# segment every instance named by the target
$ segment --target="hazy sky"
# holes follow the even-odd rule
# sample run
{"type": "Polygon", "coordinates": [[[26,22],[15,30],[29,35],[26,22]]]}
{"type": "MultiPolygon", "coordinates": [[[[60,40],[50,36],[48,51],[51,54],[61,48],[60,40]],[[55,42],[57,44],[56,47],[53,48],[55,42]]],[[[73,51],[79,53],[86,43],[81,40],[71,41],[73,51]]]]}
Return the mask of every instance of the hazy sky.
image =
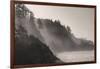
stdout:
{"type": "Polygon", "coordinates": [[[85,8],[71,7],[65,7],[51,6],[36,5],[26,5],[34,14],[35,17],[38,18],[48,19],[59,20],[61,21],[61,24],[67,26],[67,25],[71,27],[72,31],[72,34],[73,32],[75,36],[81,38],[86,38],[86,39],[94,41],[94,8],[85,8]]]}

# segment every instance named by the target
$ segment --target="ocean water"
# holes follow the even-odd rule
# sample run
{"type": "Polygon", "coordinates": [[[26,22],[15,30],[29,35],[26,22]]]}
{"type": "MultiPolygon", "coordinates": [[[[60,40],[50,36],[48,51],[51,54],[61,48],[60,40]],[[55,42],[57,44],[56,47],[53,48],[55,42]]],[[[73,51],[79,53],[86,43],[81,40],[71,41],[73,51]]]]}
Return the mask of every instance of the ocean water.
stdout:
{"type": "Polygon", "coordinates": [[[89,61],[93,61],[94,59],[94,51],[93,50],[91,51],[76,51],[66,52],[62,52],[57,55],[58,58],[64,62],[78,62],[89,61]]]}

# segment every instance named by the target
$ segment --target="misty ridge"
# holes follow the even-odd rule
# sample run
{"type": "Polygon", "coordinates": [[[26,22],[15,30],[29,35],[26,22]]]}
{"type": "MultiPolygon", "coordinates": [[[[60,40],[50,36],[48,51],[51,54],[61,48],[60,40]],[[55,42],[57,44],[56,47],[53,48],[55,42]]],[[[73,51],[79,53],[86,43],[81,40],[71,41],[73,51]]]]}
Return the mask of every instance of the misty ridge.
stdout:
{"type": "MultiPolygon", "coordinates": [[[[54,21],[51,19],[46,19],[38,18],[34,17],[35,13],[31,11],[23,4],[16,4],[15,7],[15,37],[16,53],[16,64],[42,64],[59,63],[65,63],[58,57],[57,56],[58,54],[64,52],[82,51],[93,51],[94,49],[94,45],[92,41],[81,38],[77,38],[73,35],[75,34],[71,32],[71,28],[69,26],[65,27],[64,25],[61,25],[60,20],[56,20],[54,21]]],[[[67,21],[66,22],[67,24],[67,21]]]]}

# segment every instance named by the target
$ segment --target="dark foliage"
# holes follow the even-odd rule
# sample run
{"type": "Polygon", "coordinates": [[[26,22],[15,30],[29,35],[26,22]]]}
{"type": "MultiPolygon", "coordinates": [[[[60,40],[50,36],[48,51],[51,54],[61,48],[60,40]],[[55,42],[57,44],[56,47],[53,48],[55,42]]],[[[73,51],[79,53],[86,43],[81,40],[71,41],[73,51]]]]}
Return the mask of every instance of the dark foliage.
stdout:
{"type": "Polygon", "coordinates": [[[18,4],[14,5],[17,6],[15,8],[16,16],[20,17],[24,17],[28,14],[32,15],[32,18],[34,16],[32,12],[30,11],[29,10],[24,4],[18,4]]]}
{"type": "MultiPolygon", "coordinates": [[[[42,64],[59,63],[64,63],[58,59],[51,51],[49,48],[50,47],[46,45],[48,43],[41,42],[44,40],[41,35],[40,33],[34,32],[35,34],[41,36],[36,38],[36,36],[34,35],[28,35],[27,31],[25,27],[21,27],[24,25],[19,24],[18,26],[16,25],[15,27],[17,26],[18,28],[15,28],[15,56],[15,61],[16,65],[33,64],[42,64]]],[[[35,26],[35,22],[34,20],[36,19],[37,21],[37,25],[39,29],[39,30],[44,28],[48,32],[45,32],[51,34],[55,37],[60,39],[61,41],[62,39],[62,47],[60,45],[60,47],[55,43],[57,43],[56,41],[52,41],[52,44],[50,46],[54,46],[55,50],[57,49],[58,51],[58,48],[60,52],[61,48],[63,48],[65,48],[61,50],[67,51],[71,51],[86,50],[93,50],[93,43],[92,41],[88,41],[84,39],[79,39],[75,37],[71,38],[73,36],[74,36],[71,32],[71,28],[68,26],[66,27],[62,25],[61,24],[59,20],[55,20],[55,21],[48,19],[44,19],[36,18],[34,16],[34,14],[26,7],[22,4],[16,4],[16,8],[15,9],[17,10],[15,10],[17,18],[20,18],[18,22],[19,23],[23,23],[20,20],[21,18],[28,19],[23,17],[27,17],[25,16],[27,15],[31,16],[29,18],[29,20],[30,18],[29,23],[34,26],[31,26],[35,28],[32,29],[37,31],[37,27],[36,29],[35,26]],[[80,44],[77,44],[77,40],[81,41],[80,42],[80,44]],[[63,45],[64,43],[64,47],[63,45]]],[[[15,23],[17,24],[17,22],[15,23]]]]}
{"type": "Polygon", "coordinates": [[[16,54],[15,53],[16,58],[15,56],[16,60],[15,64],[16,62],[16,65],[31,64],[45,64],[56,63],[56,61],[61,61],[55,57],[48,47],[49,46],[47,46],[44,44],[39,40],[33,36],[29,36],[24,34],[26,32],[24,28],[23,28],[21,25],[19,29],[21,30],[16,32],[19,32],[15,34],[19,36],[16,36],[15,50],[16,54]]]}

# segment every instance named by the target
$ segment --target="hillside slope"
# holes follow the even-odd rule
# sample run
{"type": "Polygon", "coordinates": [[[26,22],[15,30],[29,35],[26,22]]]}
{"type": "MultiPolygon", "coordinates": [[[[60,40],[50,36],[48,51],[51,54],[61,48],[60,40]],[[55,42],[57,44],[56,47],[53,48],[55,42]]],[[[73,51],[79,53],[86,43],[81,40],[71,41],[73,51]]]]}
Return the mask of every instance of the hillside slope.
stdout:
{"type": "MultiPolygon", "coordinates": [[[[55,61],[55,59],[58,60],[57,58],[57,54],[61,53],[62,52],[79,51],[90,51],[94,49],[94,45],[92,41],[80,38],[77,38],[73,35],[75,34],[71,32],[71,28],[68,26],[66,27],[62,25],[61,24],[59,20],[56,20],[54,21],[50,19],[42,19],[34,17],[34,12],[31,12],[25,5],[21,4],[16,4],[15,13],[16,14],[15,19],[15,28],[16,32],[15,30],[16,43],[17,55],[19,55],[19,49],[21,53],[22,51],[23,53],[21,54],[23,54],[22,59],[23,57],[24,56],[29,56],[25,59],[26,60],[27,58],[32,59],[30,60],[35,60],[35,58],[39,57],[42,58],[46,58],[46,60],[44,60],[43,59],[39,60],[34,61],[33,63],[37,63],[36,62],[40,63],[41,63],[41,60],[42,60],[45,62],[49,57],[54,59],[50,59],[51,62],[50,63],[55,61]],[[48,55],[47,55],[43,57],[39,56],[44,53],[45,54],[50,54],[48,55]],[[29,53],[34,54],[37,56],[32,56],[28,55],[29,53]],[[26,55],[24,55],[24,54],[27,53],[28,50],[30,52],[26,55]],[[34,59],[28,57],[34,57],[34,59]],[[34,53],[38,53],[38,55],[36,54],[34,53]],[[23,51],[25,50],[25,53],[23,51]],[[24,30],[21,30],[22,29],[24,30]]],[[[20,62],[19,58],[21,57],[18,57],[17,61],[19,60],[20,62]]]]}

